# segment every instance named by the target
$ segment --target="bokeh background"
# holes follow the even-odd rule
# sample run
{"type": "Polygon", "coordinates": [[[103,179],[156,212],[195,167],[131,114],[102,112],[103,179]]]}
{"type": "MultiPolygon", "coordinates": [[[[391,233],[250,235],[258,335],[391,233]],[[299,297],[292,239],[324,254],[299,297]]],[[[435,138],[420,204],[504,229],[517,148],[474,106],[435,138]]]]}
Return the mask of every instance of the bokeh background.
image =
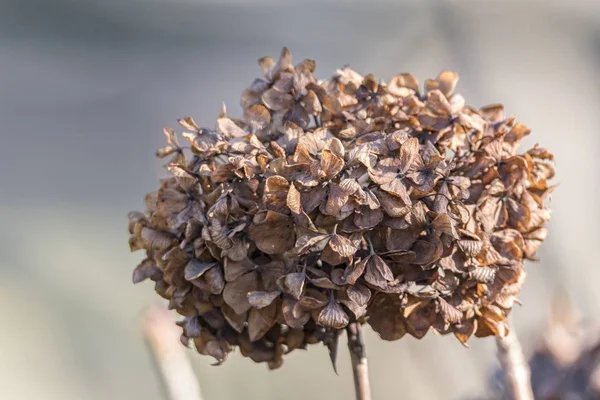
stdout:
{"type": "MultiPolygon", "coordinates": [[[[133,287],[130,272],[143,255],[128,253],[126,212],[143,208],[143,195],[156,188],[163,171],[153,152],[163,143],[162,126],[176,126],[175,119],[190,114],[202,125],[212,125],[223,100],[235,116],[239,111],[238,94],[260,73],[255,60],[262,55],[277,56],[282,45],[290,47],[297,61],[307,57],[317,59],[317,77],[324,78],[346,63],[364,73],[371,72],[384,79],[400,72],[413,72],[422,82],[445,68],[460,72],[459,90],[473,106],[500,102],[535,132],[525,145],[540,143],[556,152],[559,187],[552,199],[553,216],[549,238],[540,252],[541,262],[527,265],[529,276],[521,297],[524,306],[515,310],[512,317],[528,354],[533,351],[553,293],[561,289],[567,292],[581,312],[592,319],[600,313],[599,219],[600,33],[600,1],[588,1],[374,1],[268,2],[169,0],[0,0],[0,311],[0,399],[94,400],[161,399],[160,388],[141,334],[141,320],[145,307],[160,303],[150,282],[133,287]]],[[[409,338],[394,343],[382,342],[370,331],[366,332],[374,399],[457,399],[486,394],[487,378],[496,364],[494,340],[473,340],[468,350],[453,339],[428,335],[422,342],[409,338]]],[[[191,354],[206,400],[353,398],[351,373],[342,342],[338,377],[332,372],[324,346],[292,354],[281,369],[271,372],[234,353],[222,367],[210,367],[211,360],[191,354]]]]}

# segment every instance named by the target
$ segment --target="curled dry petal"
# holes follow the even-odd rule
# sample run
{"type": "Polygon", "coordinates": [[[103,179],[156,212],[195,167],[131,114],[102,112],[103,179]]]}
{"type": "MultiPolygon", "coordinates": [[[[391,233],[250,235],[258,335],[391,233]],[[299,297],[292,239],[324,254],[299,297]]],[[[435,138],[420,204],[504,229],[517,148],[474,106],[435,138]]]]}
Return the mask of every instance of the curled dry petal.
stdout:
{"type": "Polygon", "coordinates": [[[160,269],[152,260],[146,259],[139,264],[134,270],[132,279],[134,284],[141,282],[149,278],[153,280],[160,277],[162,273],[160,269]]]}
{"type": "Polygon", "coordinates": [[[189,281],[191,281],[198,278],[211,268],[216,265],[216,262],[202,262],[196,259],[193,259],[189,261],[184,270],[184,278],[189,281]]]}

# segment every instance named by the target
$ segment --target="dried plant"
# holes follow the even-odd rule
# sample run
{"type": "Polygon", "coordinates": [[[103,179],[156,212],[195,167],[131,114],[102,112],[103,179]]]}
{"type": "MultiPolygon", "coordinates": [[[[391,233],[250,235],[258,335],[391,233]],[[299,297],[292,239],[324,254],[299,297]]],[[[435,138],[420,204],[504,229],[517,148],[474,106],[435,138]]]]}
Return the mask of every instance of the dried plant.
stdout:
{"type": "Polygon", "coordinates": [[[202,128],[189,116],[178,121],[191,151],[183,149],[174,130],[164,129],[168,144],[156,154],[169,160],[166,168],[172,177],[162,180],[158,191],[146,195],[146,212],[130,212],[131,250],[144,250],[147,256],[133,272],[136,283],[148,278],[156,282],[156,289],[183,318],[183,343],[193,342],[198,352],[222,362],[236,345],[244,356],[278,369],[285,354],[309,344],[324,343],[335,360],[338,334],[349,325],[369,324],[384,340],[397,340],[408,334],[421,339],[431,328],[442,334],[452,333],[465,345],[471,336],[506,335],[505,320],[524,281],[523,259],[532,259],[545,237],[549,213],[544,204],[553,187],[547,181],[554,176],[553,155],[538,145],[519,155],[519,141],[531,132],[525,125],[505,116],[501,104],[476,109],[465,105],[464,99],[454,91],[459,76],[447,71],[426,82],[423,92],[412,74],[399,74],[386,83],[344,67],[325,81],[314,79],[315,61],[307,59],[293,66],[290,52],[284,47],[278,62],[267,56],[258,61],[265,77],[255,80],[242,94],[243,120],[229,118],[224,106],[213,128],[202,128]]]}

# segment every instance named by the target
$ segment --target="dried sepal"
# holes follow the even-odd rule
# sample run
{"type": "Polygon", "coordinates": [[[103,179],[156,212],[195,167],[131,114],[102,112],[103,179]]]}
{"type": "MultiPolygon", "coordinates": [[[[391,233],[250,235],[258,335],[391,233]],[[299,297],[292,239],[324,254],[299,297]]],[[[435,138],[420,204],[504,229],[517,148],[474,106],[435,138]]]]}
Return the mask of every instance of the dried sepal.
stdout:
{"type": "Polygon", "coordinates": [[[341,329],[345,327],[349,322],[349,318],[340,305],[336,301],[332,300],[321,311],[318,316],[317,322],[321,325],[327,327],[337,329],[341,329]]]}

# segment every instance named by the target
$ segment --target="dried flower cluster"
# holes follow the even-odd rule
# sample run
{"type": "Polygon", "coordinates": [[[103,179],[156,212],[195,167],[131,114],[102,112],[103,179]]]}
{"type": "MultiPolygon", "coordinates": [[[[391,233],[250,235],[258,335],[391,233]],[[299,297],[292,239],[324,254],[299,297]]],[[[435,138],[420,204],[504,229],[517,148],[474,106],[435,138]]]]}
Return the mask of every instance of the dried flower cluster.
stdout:
{"type": "Polygon", "coordinates": [[[408,333],[420,339],[432,328],[442,334],[453,333],[463,344],[472,336],[504,335],[504,321],[524,280],[523,259],[532,259],[546,235],[545,225],[550,215],[543,202],[552,189],[547,180],[554,176],[553,155],[539,146],[517,155],[519,141],[531,131],[513,118],[505,118],[501,104],[477,109],[464,105],[464,99],[453,91],[459,77],[454,72],[443,72],[435,79],[426,81],[423,93],[412,74],[399,74],[384,84],[371,75],[363,76],[345,66],[325,82],[314,79],[315,61],[305,60],[293,66],[289,51],[284,48],[278,62],[268,57],[258,60],[265,77],[254,81],[242,94],[243,120],[231,119],[224,107],[213,129],[202,128],[190,117],[179,120],[191,150],[183,150],[173,129],[165,129],[168,145],[157,152],[159,157],[170,157],[167,167],[171,177],[161,181],[160,189],[146,196],[146,213],[130,213],[131,249],[145,249],[147,257],[134,271],[134,283],[149,278],[156,283],[156,289],[183,317],[183,342],[193,341],[198,351],[223,361],[235,345],[243,355],[276,368],[282,364],[282,354],[323,341],[334,355],[337,335],[351,321],[367,322],[385,340],[396,340],[408,333]]]}

